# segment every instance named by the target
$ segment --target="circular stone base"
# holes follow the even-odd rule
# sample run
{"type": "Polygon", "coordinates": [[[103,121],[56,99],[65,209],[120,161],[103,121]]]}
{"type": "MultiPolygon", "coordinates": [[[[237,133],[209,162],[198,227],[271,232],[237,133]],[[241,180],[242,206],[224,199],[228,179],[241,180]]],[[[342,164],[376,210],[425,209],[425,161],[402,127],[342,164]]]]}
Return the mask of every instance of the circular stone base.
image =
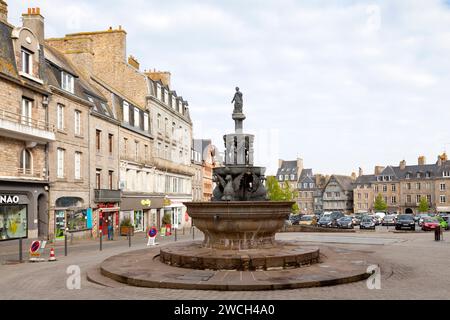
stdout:
{"type": "Polygon", "coordinates": [[[283,242],[277,242],[269,248],[252,249],[240,251],[236,250],[221,250],[204,248],[201,243],[180,244],[167,246],[161,249],[160,256],[160,261],[168,265],[176,267],[201,270],[230,270],[245,271],[270,270],[291,269],[309,265],[319,262],[319,249],[314,247],[306,248],[293,243],[283,242]]]}
{"type": "MultiPolygon", "coordinates": [[[[191,290],[249,291],[291,289],[338,285],[367,279],[370,275],[367,270],[369,265],[377,264],[367,260],[368,253],[354,250],[341,249],[328,246],[320,246],[321,257],[319,263],[306,267],[286,270],[258,271],[238,271],[192,270],[170,266],[160,262],[159,257],[160,249],[156,248],[140,250],[121,254],[107,259],[101,264],[99,273],[97,277],[101,283],[103,278],[107,278],[105,282],[113,280],[124,284],[138,287],[182,289],[191,290]]],[[[296,243],[300,247],[312,247],[303,243],[296,243]]],[[[105,285],[112,286],[106,282],[105,285]]]]}

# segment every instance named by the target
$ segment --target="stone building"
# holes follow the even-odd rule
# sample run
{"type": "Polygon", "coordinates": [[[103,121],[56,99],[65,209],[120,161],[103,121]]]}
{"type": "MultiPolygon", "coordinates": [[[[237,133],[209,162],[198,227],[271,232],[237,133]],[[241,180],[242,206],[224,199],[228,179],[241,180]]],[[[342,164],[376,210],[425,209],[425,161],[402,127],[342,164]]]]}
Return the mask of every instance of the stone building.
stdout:
{"type": "Polygon", "coordinates": [[[303,169],[300,175],[298,182],[298,199],[297,201],[301,214],[314,214],[315,210],[314,203],[314,199],[315,193],[317,189],[316,182],[312,169],[303,169]]]}
{"type": "Polygon", "coordinates": [[[4,1],[0,1],[0,147],[2,151],[0,155],[0,230],[0,241],[4,240],[27,237],[34,238],[48,236],[48,173],[49,165],[46,151],[49,143],[55,141],[55,130],[48,120],[48,109],[50,92],[44,84],[44,60],[42,34],[35,33],[33,27],[37,22],[36,17],[40,17],[40,11],[32,8],[23,17],[23,26],[15,27],[9,24],[7,20],[7,5],[4,1]]]}
{"type": "Polygon", "coordinates": [[[203,202],[203,170],[202,155],[203,149],[202,144],[195,143],[195,140],[193,143],[192,156],[191,163],[195,173],[192,180],[192,194],[194,202],[203,202]]]}
{"type": "Polygon", "coordinates": [[[388,207],[387,212],[418,214],[419,201],[423,198],[427,199],[429,204],[430,210],[436,212],[450,212],[450,208],[448,198],[448,187],[450,175],[449,162],[445,153],[438,157],[438,161],[434,164],[426,164],[426,160],[424,156],[419,157],[417,165],[407,165],[405,160],[400,162],[399,166],[375,167],[374,175],[360,175],[355,184],[354,194],[355,212],[361,211],[370,212],[375,211],[373,207],[374,201],[378,194],[382,196],[388,207]]]}
{"type": "Polygon", "coordinates": [[[287,161],[283,160],[279,160],[277,175],[276,174],[277,179],[280,184],[283,184],[287,181],[292,189],[296,189],[297,187],[298,180],[303,169],[303,159],[298,158],[297,160],[287,161]]]}
{"type": "Polygon", "coordinates": [[[213,189],[213,169],[217,166],[216,159],[216,147],[212,144],[211,140],[199,139],[195,139],[193,142],[195,151],[200,153],[201,157],[202,175],[201,173],[202,181],[202,201],[211,201],[213,189]]]}
{"type": "Polygon", "coordinates": [[[105,31],[70,34],[63,38],[47,39],[46,43],[66,56],[77,66],[82,66],[82,72],[89,80],[91,84],[105,96],[114,114],[120,122],[120,127],[118,140],[120,147],[120,167],[119,186],[122,191],[121,200],[121,218],[130,217],[134,224],[136,230],[143,230],[152,225],[159,226],[164,213],[170,214],[174,228],[180,227],[189,222],[183,202],[192,201],[192,178],[194,172],[191,166],[192,121],[189,116],[188,103],[170,87],[170,73],[140,71],[140,65],[136,58],[126,56],[126,32],[120,27],[114,30],[111,28],[105,31]]]}
{"type": "Polygon", "coordinates": [[[323,211],[340,211],[346,214],[353,213],[353,182],[352,178],[348,176],[336,175],[332,175],[329,180],[324,189],[323,194],[323,211]]]}

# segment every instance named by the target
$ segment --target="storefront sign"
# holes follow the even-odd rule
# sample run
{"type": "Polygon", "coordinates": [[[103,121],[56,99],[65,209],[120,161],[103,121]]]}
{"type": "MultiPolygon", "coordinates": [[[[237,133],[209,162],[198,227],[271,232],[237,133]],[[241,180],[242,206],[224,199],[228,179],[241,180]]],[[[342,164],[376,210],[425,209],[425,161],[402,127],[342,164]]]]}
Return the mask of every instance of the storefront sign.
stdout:
{"type": "Polygon", "coordinates": [[[152,201],[149,199],[144,199],[142,200],[141,201],[141,205],[147,207],[151,207],[152,201]]]}
{"type": "Polygon", "coordinates": [[[19,204],[20,200],[19,196],[15,195],[0,195],[0,204],[19,204]]]}
{"type": "Polygon", "coordinates": [[[167,207],[171,206],[172,205],[172,201],[169,199],[164,199],[164,206],[167,207]]]}

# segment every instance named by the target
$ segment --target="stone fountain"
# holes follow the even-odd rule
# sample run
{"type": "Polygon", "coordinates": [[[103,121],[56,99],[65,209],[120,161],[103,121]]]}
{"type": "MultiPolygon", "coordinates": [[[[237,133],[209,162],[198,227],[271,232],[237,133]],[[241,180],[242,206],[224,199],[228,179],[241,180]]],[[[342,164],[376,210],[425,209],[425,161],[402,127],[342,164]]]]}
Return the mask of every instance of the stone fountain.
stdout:
{"type": "Polygon", "coordinates": [[[293,202],[278,202],[268,201],[265,183],[265,168],[254,166],[254,136],[243,132],[243,122],[246,118],[242,110],[243,104],[242,94],[237,87],[233,101],[235,105],[232,117],[235,122],[235,132],[224,136],[226,152],[224,167],[215,168],[213,174],[216,185],[211,202],[194,202],[185,204],[195,226],[203,232],[205,239],[201,242],[179,242],[169,245],[124,253],[106,259],[99,268],[87,272],[89,281],[113,287],[119,282],[134,286],[158,288],[240,291],[291,289],[342,284],[366,279],[370,275],[367,271],[367,265],[374,264],[366,260],[367,253],[326,246],[319,247],[295,241],[277,241],[274,236],[283,228],[284,222],[290,215],[293,202]]]}
{"type": "Polygon", "coordinates": [[[216,184],[211,202],[201,202],[185,203],[188,214],[192,217],[194,225],[204,233],[204,241],[200,248],[198,245],[161,249],[161,261],[167,264],[182,267],[200,269],[255,270],[273,268],[289,268],[317,261],[319,257],[319,251],[315,250],[306,254],[303,250],[293,250],[285,244],[276,242],[275,235],[281,230],[289,216],[294,202],[278,202],[268,201],[267,191],[265,185],[265,168],[254,166],[254,136],[243,132],[243,122],[246,118],[243,112],[243,103],[242,94],[238,87],[233,101],[235,105],[232,117],[235,122],[235,133],[224,135],[225,149],[225,166],[213,169],[213,178],[216,184]]]}

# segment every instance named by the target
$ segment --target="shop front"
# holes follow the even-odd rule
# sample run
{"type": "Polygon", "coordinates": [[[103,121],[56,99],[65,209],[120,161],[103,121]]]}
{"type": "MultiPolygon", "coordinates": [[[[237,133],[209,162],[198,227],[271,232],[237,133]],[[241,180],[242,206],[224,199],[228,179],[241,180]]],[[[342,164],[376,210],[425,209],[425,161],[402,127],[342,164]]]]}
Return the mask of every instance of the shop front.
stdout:
{"type": "Polygon", "coordinates": [[[159,228],[158,221],[159,221],[160,211],[163,207],[164,198],[162,197],[135,195],[123,195],[121,200],[120,223],[126,219],[129,219],[133,227],[135,232],[145,232],[150,227],[154,226],[159,228]]]}
{"type": "Polygon", "coordinates": [[[172,223],[172,228],[177,229],[190,228],[192,223],[191,219],[188,214],[186,206],[184,206],[183,202],[191,202],[193,198],[174,198],[168,197],[165,202],[164,211],[165,214],[170,214],[172,223]]]}
{"type": "Polygon", "coordinates": [[[450,207],[436,207],[436,210],[438,214],[450,214],[450,207]]]}
{"type": "Polygon", "coordinates": [[[56,200],[55,204],[55,208],[53,208],[55,220],[54,221],[55,224],[54,229],[55,230],[54,235],[56,239],[64,239],[64,231],[66,230],[77,238],[88,238],[91,236],[92,222],[92,209],[83,206],[84,202],[83,199],[76,197],[61,197],[56,200]]]}
{"type": "Polygon", "coordinates": [[[94,216],[96,216],[98,220],[98,234],[102,233],[103,237],[108,235],[108,229],[111,224],[113,226],[114,234],[117,234],[119,230],[119,216],[120,208],[118,203],[98,203],[95,212],[94,216]]]}
{"type": "Polygon", "coordinates": [[[45,184],[29,183],[2,182],[0,185],[0,241],[4,241],[28,238],[34,239],[39,237],[45,239],[48,234],[48,194],[45,188],[45,184]]]}

